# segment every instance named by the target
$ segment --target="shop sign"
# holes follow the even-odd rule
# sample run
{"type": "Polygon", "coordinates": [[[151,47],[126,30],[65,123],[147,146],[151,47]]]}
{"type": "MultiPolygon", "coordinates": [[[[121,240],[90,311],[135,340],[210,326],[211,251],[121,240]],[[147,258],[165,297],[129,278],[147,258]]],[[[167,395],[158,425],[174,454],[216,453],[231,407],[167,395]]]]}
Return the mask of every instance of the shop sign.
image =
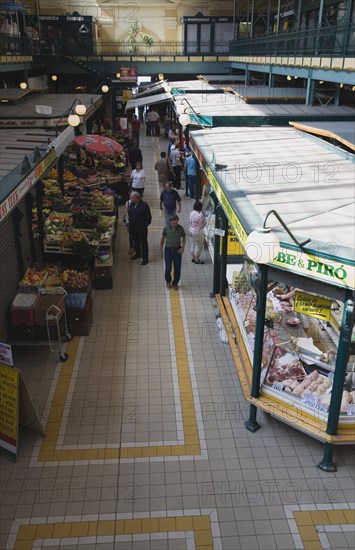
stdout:
{"type": "Polygon", "coordinates": [[[46,128],[51,126],[68,124],[67,118],[48,118],[44,119],[34,118],[29,119],[0,119],[0,128],[17,127],[36,127],[46,128]]]}
{"type": "Polygon", "coordinates": [[[354,288],[355,284],[355,266],[343,263],[333,260],[328,260],[314,255],[282,248],[278,252],[276,256],[272,261],[272,265],[280,267],[297,273],[298,274],[324,281],[330,284],[348,288],[354,288]]]}
{"type": "Polygon", "coordinates": [[[0,364],[0,453],[13,460],[16,459],[18,444],[19,403],[19,371],[11,367],[0,364]]]}
{"type": "Polygon", "coordinates": [[[7,365],[13,366],[12,348],[11,345],[6,344],[4,343],[0,343],[0,363],[3,363],[7,365]]]}
{"type": "Polygon", "coordinates": [[[331,309],[332,301],[331,300],[314,295],[305,293],[300,291],[296,291],[294,299],[294,311],[303,314],[319,319],[326,321],[330,321],[331,309]]]}
{"type": "Polygon", "coordinates": [[[120,71],[120,80],[123,81],[127,81],[136,82],[137,78],[137,75],[136,66],[132,66],[130,67],[121,67],[119,73],[120,71]]]}
{"type": "Polygon", "coordinates": [[[55,150],[52,150],[36,167],[19,185],[0,205],[0,220],[3,220],[11,211],[16,205],[28,192],[47,169],[57,158],[55,150]]]}

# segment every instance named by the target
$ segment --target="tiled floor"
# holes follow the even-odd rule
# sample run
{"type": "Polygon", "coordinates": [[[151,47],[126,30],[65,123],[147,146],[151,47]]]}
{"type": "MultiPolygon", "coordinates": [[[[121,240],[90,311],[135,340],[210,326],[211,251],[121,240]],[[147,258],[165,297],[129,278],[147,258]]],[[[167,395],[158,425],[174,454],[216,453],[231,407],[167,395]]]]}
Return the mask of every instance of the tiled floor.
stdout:
{"type": "MultiPolygon", "coordinates": [[[[149,232],[150,262],[146,267],[130,260],[126,230],[120,219],[115,254],[113,290],[96,291],[94,297],[94,326],[88,338],[75,338],[68,346],[69,361],[57,364],[56,357],[45,348],[15,349],[16,366],[21,369],[47,433],[44,439],[22,428],[17,463],[1,459],[1,549],[51,548],[112,550],[191,550],[306,549],[354,549],[354,504],[355,500],[353,450],[345,447],[336,450],[337,474],[326,474],[315,468],[323,453],[322,445],[265,415],[258,415],[262,428],[255,435],[245,430],[244,423],[248,410],[244,400],[229,347],[220,340],[215,319],[217,310],[209,296],[212,285],[212,263],[205,251],[205,265],[191,264],[188,246],[184,256],[181,285],[178,292],[165,289],[159,246],[163,217],[158,207],[158,188],[153,165],[165,140],[143,136],[141,141],[147,185],[145,198],[152,207],[153,221],[149,232]]],[[[193,200],[184,197],[182,192],[182,223],[186,226],[193,200]]]]}

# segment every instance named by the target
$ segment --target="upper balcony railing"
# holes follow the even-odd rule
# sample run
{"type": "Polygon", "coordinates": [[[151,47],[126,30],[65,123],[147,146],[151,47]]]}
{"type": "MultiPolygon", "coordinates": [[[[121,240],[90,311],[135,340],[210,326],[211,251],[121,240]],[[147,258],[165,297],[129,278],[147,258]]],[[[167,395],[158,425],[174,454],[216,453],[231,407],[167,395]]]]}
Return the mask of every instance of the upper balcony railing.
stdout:
{"type": "Polygon", "coordinates": [[[186,44],[183,42],[155,42],[150,45],[142,43],[138,43],[134,45],[126,42],[100,41],[84,43],[85,42],[61,42],[57,40],[53,40],[31,41],[26,38],[9,37],[5,35],[0,35],[0,54],[9,56],[14,55],[54,55],[87,56],[143,56],[147,58],[161,56],[185,56],[228,55],[230,45],[229,41],[212,44],[209,42],[190,43],[186,44]]]}
{"type": "Polygon", "coordinates": [[[338,25],[323,27],[319,29],[313,28],[298,32],[293,32],[258,36],[247,39],[233,41],[230,45],[230,54],[233,55],[251,56],[260,55],[282,56],[286,55],[305,56],[332,55],[330,56],[349,56],[354,55],[355,49],[355,23],[345,25],[338,25]]]}
{"type": "Polygon", "coordinates": [[[89,41],[61,41],[57,39],[37,40],[32,41],[27,38],[18,38],[0,35],[0,54],[4,56],[29,55],[85,56],[102,58],[112,56],[138,56],[148,58],[171,56],[189,56],[190,59],[196,56],[226,56],[230,55],[245,56],[265,55],[276,56],[317,56],[321,55],[334,56],[353,56],[355,52],[355,23],[345,25],[339,25],[308,29],[300,32],[294,32],[264,35],[230,42],[226,41],[217,43],[205,42],[154,42],[150,45],[143,43],[131,44],[127,42],[89,41]]]}

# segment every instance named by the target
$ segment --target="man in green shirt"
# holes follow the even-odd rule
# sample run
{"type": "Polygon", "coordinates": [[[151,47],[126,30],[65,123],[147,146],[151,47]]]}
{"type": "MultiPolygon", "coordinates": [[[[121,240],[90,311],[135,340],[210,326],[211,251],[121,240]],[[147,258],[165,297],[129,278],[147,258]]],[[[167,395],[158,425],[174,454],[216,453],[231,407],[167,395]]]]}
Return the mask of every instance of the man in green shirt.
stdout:
{"type": "Polygon", "coordinates": [[[181,271],[182,254],[184,250],[186,239],[186,234],[184,229],[178,222],[180,218],[176,215],[170,216],[170,223],[163,230],[160,245],[162,257],[164,252],[165,266],[165,279],[167,288],[173,288],[174,290],[178,290],[178,284],[180,279],[181,271]],[[171,275],[172,265],[174,268],[174,277],[172,281],[171,275]]]}

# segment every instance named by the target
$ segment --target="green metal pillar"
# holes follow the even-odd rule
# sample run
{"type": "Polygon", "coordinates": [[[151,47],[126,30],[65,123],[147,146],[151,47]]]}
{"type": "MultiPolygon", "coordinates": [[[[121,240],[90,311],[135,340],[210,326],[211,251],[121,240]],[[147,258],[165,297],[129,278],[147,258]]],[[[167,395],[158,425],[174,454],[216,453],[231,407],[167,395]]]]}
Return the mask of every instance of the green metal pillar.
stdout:
{"type": "Polygon", "coordinates": [[[224,236],[221,239],[222,247],[221,245],[220,266],[220,281],[219,292],[221,296],[225,296],[226,292],[226,276],[227,258],[228,236],[228,220],[223,210],[221,210],[221,228],[224,232],[224,236]]]}
{"type": "Polygon", "coordinates": [[[315,86],[315,81],[313,80],[309,77],[307,80],[306,99],[305,105],[312,105],[314,104],[315,86]]]}
{"type": "MultiPolygon", "coordinates": [[[[258,398],[260,394],[260,385],[264,331],[266,304],[268,274],[267,265],[259,265],[259,276],[256,281],[257,301],[255,308],[257,312],[253,361],[252,383],[251,392],[251,397],[258,398]]],[[[261,427],[256,420],[257,412],[257,406],[250,404],[249,418],[245,423],[246,429],[254,433],[261,427]]]]}
{"type": "MultiPolygon", "coordinates": [[[[344,303],[344,308],[342,321],[339,338],[338,350],[335,368],[333,384],[326,433],[330,435],[336,435],[338,430],[341,403],[348,361],[349,359],[351,338],[354,322],[354,301],[353,297],[348,295],[344,303]]],[[[335,472],[337,469],[333,461],[333,445],[326,442],[322,461],[318,464],[318,468],[327,472],[335,472]]]]}
{"type": "MultiPolygon", "coordinates": [[[[221,242],[219,236],[215,234],[214,239],[214,255],[213,278],[213,289],[210,296],[214,296],[219,293],[220,287],[220,274],[221,270],[220,261],[220,246],[221,242]]],[[[215,205],[215,228],[218,229],[220,228],[221,218],[221,213],[223,213],[223,210],[220,204],[215,205]]]]}

